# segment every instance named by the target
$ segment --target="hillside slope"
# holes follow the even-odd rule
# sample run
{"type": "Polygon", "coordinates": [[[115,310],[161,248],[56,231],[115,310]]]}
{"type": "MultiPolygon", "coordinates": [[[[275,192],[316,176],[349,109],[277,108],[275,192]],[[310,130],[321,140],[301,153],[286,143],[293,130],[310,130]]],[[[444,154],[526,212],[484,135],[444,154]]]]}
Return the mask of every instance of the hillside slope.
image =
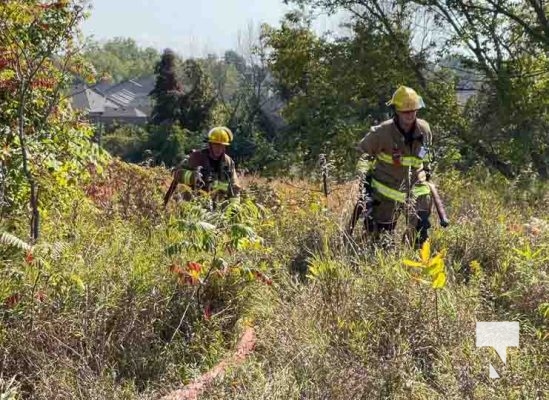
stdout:
{"type": "Polygon", "coordinates": [[[233,350],[245,327],[254,327],[257,342],[254,350],[243,363],[218,376],[199,398],[206,399],[360,399],[381,398],[434,399],[492,398],[541,399],[549,394],[549,198],[544,188],[523,190],[501,179],[472,172],[468,178],[452,171],[438,178],[453,223],[447,230],[434,226],[428,259],[444,260],[446,279],[442,288],[433,289],[428,275],[405,265],[404,260],[420,260],[419,254],[398,244],[385,251],[359,242],[360,231],[351,240],[342,232],[356,193],[356,184],[334,185],[327,201],[316,183],[271,181],[246,176],[246,194],[240,204],[207,212],[207,198],[191,203],[171,203],[167,210],[161,210],[161,197],[169,182],[168,172],[115,162],[66,204],[45,211],[42,242],[30,249],[16,238],[24,231],[23,221],[11,221],[10,233],[2,236],[1,324],[2,376],[0,391],[6,398],[67,399],[157,399],[179,388],[208,371],[233,350]],[[491,349],[475,347],[476,321],[520,321],[520,346],[508,349],[506,366],[491,349]],[[489,363],[500,373],[501,379],[489,379],[489,363]]]}

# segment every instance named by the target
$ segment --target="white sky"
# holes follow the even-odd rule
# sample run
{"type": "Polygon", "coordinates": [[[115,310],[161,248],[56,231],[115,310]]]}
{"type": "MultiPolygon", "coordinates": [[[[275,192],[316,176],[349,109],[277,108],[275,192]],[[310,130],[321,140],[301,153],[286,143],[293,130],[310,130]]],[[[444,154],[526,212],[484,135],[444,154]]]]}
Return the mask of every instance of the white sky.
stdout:
{"type": "MultiPolygon", "coordinates": [[[[107,40],[117,36],[134,38],[140,46],[151,46],[160,50],[169,47],[185,57],[202,56],[211,53],[222,54],[225,50],[232,49],[238,50],[237,43],[238,32],[246,32],[250,25],[255,27],[264,22],[277,27],[283,16],[290,8],[284,5],[281,0],[109,0],[91,0],[92,9],[90,18],[84,22],[82,27],[86,36],[91,36],[96,40],[107,40]]],[[[318,31],[333,30],[337,29],[338,24],[336,20],[321,17],[315,25],[318,31]]]]}

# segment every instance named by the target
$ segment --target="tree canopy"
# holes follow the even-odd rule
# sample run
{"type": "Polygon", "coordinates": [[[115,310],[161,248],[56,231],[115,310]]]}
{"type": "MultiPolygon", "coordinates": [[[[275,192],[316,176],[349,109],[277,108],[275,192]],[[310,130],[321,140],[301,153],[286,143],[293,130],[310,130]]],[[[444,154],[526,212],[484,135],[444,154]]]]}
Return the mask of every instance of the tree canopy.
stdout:
{"type": "Polygon", "coordinates": [[[24,212],[23,199],[27,202],[31,211],[30,236],[35,241],[39,235],[40,210],[47,203],[69,194],[60,188],[66,188],[70,181],[77,181],[85,171],[88,163],[96,161],[97,149],[89,140],[93,132],[90,126],[80,121],[70,108],[64,91],[71,83],[74,75],[89,76],[86,64],[79,55],[77,37],[79,22],[83,19],[85,10],[82,2],[61,0],[51,3],[23,0],[11,0],[0,3],[0,97],[2,104],[0,111],[0,146],[3,150],[0,155],[0,209],[2,214],[24,212]]]}
{"type": "Polygon", "coordinates": [[[131,38],[116,37],[103,43],[95,41],[90,41],[86,46],[84,50],[84,56],[94,67],[98,77],[113,81],[114,83],[129,79],[151,74],[154,72],[154,68],[160,55],[158,51],[152,47],[142,48],[138,46],[135,40],[131,38]]]}

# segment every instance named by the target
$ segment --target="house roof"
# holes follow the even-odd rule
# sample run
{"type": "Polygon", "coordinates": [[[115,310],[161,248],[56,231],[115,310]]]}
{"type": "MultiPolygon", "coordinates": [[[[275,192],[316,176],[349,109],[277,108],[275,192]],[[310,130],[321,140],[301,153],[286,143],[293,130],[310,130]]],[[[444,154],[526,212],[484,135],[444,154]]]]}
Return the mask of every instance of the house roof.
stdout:
{"type": "Polygon", "coordinates": [[[105,97],[100,93],[84,84],[78,84],[73,87],[71,98],[71,102],[73,107],[80,110],[85,110],[91,113],[100,113],[107,107],[116,107],[116,104],[105,97]]]}
{"type": "Polygon", "coordinates": [[[103,83],[90,87],[83,83],[78,83],[73,86],[71,102],[73,107],[77,109],[86,111],[91,116],[113,118],[130,118],[147,119],[150,107],[148,96],[154,85],[154,76],[125,81],[109,87],[103,83]],[[98,90],[100,86],[103,90],[98,90]]]}
{"type": "Polygon", "coordinates": [[[130,79],[119,83],[104,90],[105,96],[114,102],[123,106],[135,105],[143,103],[143,98],[148,98],[150,92],[153,90],[155,82],[155,77],[151,75],[149,76],[144,76],[137,79],[130,79]]]}
{"type": "Polygon", "coordinates": [[[106,90],[113,86],[113,85],[110,80],[104,79],[99,80],[96,84],[92,86],[93,89],[98,92],[104,94],[106,90]]]}
{"type": "Polygon", "coordinates": [[[110,107],[106,107],[102,115],[104,117],[132,117],[147,118],[147,114],[136,108],[132,107],[127,108],[123,107],[118,107],[114,108],[110,107]]]}
{"type": "Polygon", "coordinates": [[[459,89],[456,91],[457,101],[458,105],[464,106],[470,98],[475,96],[478,92],[476,89],[459,89]]]}

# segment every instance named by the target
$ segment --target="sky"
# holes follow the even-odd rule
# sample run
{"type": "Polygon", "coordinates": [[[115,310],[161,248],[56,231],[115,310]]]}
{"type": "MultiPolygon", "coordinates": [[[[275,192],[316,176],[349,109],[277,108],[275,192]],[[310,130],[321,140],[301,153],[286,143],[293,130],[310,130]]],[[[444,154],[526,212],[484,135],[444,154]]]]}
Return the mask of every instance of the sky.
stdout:
{"type": "Polygon", "coordinates": [[[238,32],[246,32],[249,25],[257,27],[262,21],[272,25],[279,25],[281,18],[290,8],[284,5],[281,0],[91,0],[91,15],[84,23],[82,28],[86,36],[92,36],[96,40],[106,40],[117,36],[134,38],[141,46],[150,46],[160,49],[169,47],[185,56],[200,56],[209,53],[221,54],[226,49],[236,49],[238,32]]]}
{"type": "MultiPolygon", "coordinates": [[[[238,50],[238,35],[245,36],[250,25],[257,31],[260,23],[267,23],[273,26],[279,26],[282,18],[291,8],[283,4],[282,0],[90,0],[92,8],[90,17],[84,22],[82,29],[87,36],[99,41],[104,41],[118,36],[133,38],[142,47],[152,46],[160,50],[169,47],[185,57],[198,57],[213,53],[220,55],[229,49],[238,50]]],[[[337,19],[320,16],[314,26],[319,33],[328,29],[336,31],[338,24],[337,19]]]]}

